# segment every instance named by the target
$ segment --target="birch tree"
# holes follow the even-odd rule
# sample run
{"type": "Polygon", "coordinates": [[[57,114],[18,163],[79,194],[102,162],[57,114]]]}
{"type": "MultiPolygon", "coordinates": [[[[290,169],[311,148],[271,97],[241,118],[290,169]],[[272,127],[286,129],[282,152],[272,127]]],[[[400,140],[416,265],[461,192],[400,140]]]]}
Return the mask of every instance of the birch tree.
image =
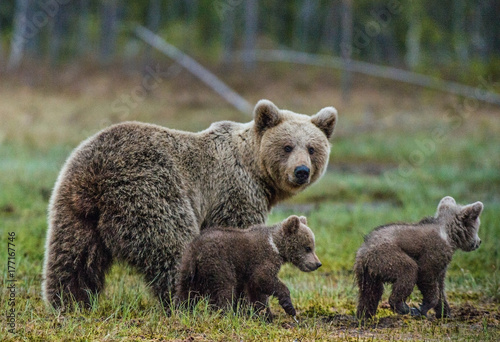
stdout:
{"type": "Polygon", "coordinates": [[[247,0],[245,3],[245,25],[244,40],[245,62],[244,62],[246,70],[253,70],[255,67],[255,54],[257,30],[258,12],[258,0],[247,0]]]}
{"type": "Polygon", "coordinates": [[[117,35],[118,7],[117,0],[103,0],[101,7],[101,25],[99,55],[99,60],[101,64],[109,64],[114,56],[116,44],[117,35]]]}
{"type": "Polygon", "coordinates": [[[7,70],[10,71],[14,70],[18,67],[21,62],[23,55],[26,42],[27,26],[27,15],[29,0],[16,0],[16,7],[14,16],[14,20],[13,37],[11,42],[10,53],[7,65],[7,70]]]}
{"type": "Polygon", "coordinates": [[[352,49],[353,22],[352,5],[352,0],[342,0],[341,13],[341,25],[342,29],[341,36],[341,54],[343,62],[343,70],[341,76],[341,85],[342,97],[345,102],[348,102],[350,98],[350,94],[352,79],[351,65],[352,49]]]}
{"type": "Polygon", "coordinates": [[[412,70],[414,70],[420,62],[421,56],[421,43],[420,45],[422,30],[422,18],[421,16],[422,12],[420,2],[412,1],[408,3],[409,8],[407,12],[409,27],[406,36],[406,48],[405,61],[407,66],[412,70]]]}

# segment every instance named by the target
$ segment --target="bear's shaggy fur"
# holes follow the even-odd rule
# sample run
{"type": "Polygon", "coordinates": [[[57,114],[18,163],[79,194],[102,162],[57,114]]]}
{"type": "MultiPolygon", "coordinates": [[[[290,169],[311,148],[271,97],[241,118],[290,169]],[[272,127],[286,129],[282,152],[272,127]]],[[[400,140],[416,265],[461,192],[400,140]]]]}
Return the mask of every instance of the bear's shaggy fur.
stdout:
{"type": "Polygon", "coordinates": [[[244,124],[226,121],[214,123],[207,129],[198,133],[183,132],[149,124],[130,122],[114,125],[89,138],[73,151],[59,174],[49,205],[49,226],[47,234],[42,288],[44,299],[54,307],[63,307],[69,298],[89,305],[89,294],[96,294],[103,288],[105,274],[113,260],[123,260],[142,272],[155,293],[164,301],[170,297],[177,265],[184,247],[204,228],[210,226],[230,226],[240,228],[264,223],[270,208],[278,202],[299,192],[322,176],[327,166],[330,148],[329,141],[337,121],[337,113],[333,107],[324,108],[312,117],[279,109],[269,100],[260,100],[254,109],[254,121],[244,124]]]}
{"type": "Polygon", "coordinates": [[[225,308],[236,305],[239,299],[245,298],[258,312],[266,307],[266,316],[271,319],[272,315],[268,306],[268,297],[273,296],[277,297],[281,306],[290,316],[295,316],[296,312],[291,301],[290,293],[286,285],[279,280],[278,273],[283,263],[291,263],[306,273],[315,270],[322,265],[315,253],[315,246],[314,235],[310,228],[306,226],[307,222],[305,217],[291,216],[279,224],[269,227],[258,225],[245,229],[223,228],[211,228],[205,230],[188,245],[184,252],[180,266],[176,288],[176,301],[181,302],[190,301],[190,305],[194,305],[201,296],[209,296],[209,302],[218,308],[225,308]]]}
{"type": "Polygon", "coordinates": [[[479,216],[483,209],[483,204],[478,202],[464,206],[458,205],[452,197],[447,196],[440,201],[435,217],[426,218],[415,224],[396,223],[379,227],[366,236],[363,244],[358,251],[354,268],[359,289],[359,301],[357,311],[357,318],[370,318],[376,314],[377,307],[384,290],[383,283],[393,283],[392,293],[389,299],[390,306],[396,313],[426,316],[429,309],[434,309],[437,317],[450,317],[450,308],[447,302],[444,286],[446,269],[452,258],[454,251],[458,249],[469,251],[477,249],[481,242],[478,236],[478,231],[480,223],[479,216]],[[419,309],[409,308],[405,301],[412,292],[416,284],[423,296],[423,301],[419,309]]]}

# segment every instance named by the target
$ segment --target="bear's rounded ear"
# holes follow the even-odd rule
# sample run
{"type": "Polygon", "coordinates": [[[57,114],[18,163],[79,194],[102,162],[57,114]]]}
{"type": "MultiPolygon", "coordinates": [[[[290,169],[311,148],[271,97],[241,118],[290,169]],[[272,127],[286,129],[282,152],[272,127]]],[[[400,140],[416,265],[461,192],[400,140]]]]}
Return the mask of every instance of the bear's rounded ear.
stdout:
{"type": "Polygon", "coordinates": [[[298,230],[300,225],[300,220],[298,216],[294,215],[293,215],[284,220],[282,224],[282,228],[286,236],[287,235],[291,235],[297,233],[298,230]]]}
{"type": "Polygon", "coordinates": [[[299,219],[302,224],[307,225],[307,218],[304,216],[300,216],[299,219]]]}
{"type": "Polygon", "coordinates": [[[483,210],[484,206],[482,202],[479,201],[472,204],[465,206],[462,210],[463,217],[471,221],[475,221],[479,216],[483,210]]]}
{"type": "Polygon", "coordinates": [[[337,110],[333,107],[325,107],[316,114],[311,117],[311,122],[315,125],[321,130],[322,130],[328,139],[332,136],[335,126],[337,122],[338,115],[337,110]]]}
{"type": "Polygon", "coordinates": [[[447,196],[443,198],[442,198],[438,205],[438,213],[443,211],[444,210],[454,206],[456,206],[456,201],[451,196],[447,196]]]}
{"type": "Polygon", "coordinates": [[[262,133],[267,129],[275,126],[279,124],[283,119],[278,108],[275,104],[268,100],[262,98],[256,105],[254,111],[254,116],[255,128],[258,133],[262,133]]]}

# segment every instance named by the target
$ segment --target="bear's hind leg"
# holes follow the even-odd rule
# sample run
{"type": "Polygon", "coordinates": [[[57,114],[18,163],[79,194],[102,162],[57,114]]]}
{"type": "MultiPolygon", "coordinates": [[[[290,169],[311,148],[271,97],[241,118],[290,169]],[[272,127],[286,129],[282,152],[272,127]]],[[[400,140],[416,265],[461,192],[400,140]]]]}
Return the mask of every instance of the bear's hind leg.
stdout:
{"type": "Polygon", "coordinates": [[[436,314],[436,318],[450,318],[451,316],[451,311],[449,305],[447,301],[444,285],[445,279],[445,274],[446,270],[445,270],[440,274],[438,282],[439,290],[439,298],[438,302],[434,308],[436,314]]]}
{"type": "Polygon", "coordinates": [[[431,278],[425,277],[419,277],[419,282],[418,280],[417,285],[423,297],[422,304],[420,307],[421,315],[426,316],[428,311],[434,308],[438,305],[440,297],[439,290],[438,282],[431,278]]]}
{"type": "MultiPolygon", "coordinates": [[[[389,298],[389,303],[393,311],[399,314],[404,314],[419,315],[419,311],[415,308],[411,308],[406,304],[406,300],[411,294],[416,284],[417,276],[417,268],[416,264],[414,265],[410,262],[401,265],[401,266],[398,270],[399,274],[393,284],[392,292],[389,298]]],[[[412,260],[413,264],[415,262],[412,260]]]]}
{"type": "Polygon", "coordinates": [[[375,316],[377,310],[378,304],[383,294],[384,289],[383,282],[379,279],[370,277],[368,271],[365,269],[360,272],[362,274],[357,274],[357,279],[359,290],[359,298],[357,310],[356,315],[358,319],[369,319],[375,316]]]}
{"type": "Polygon", "coordinates": [[[186,193],[179,189],[182,180],[175,178],[175,172],[156,167],[147,172],[155,173],[155,177],[136,177],[132,183],[126,179],[125,183],[119,178],[113,179],[116,184],[110,183],[107,191],[100,197],[105,203],[106,208],[118,208],[113,210],[109,209],[101,214],[99,225],[100,232],[116,259],[122,260],[133,266],[144,275],[147,283],[165,307],[169,308],[172,303],[178,266],[185,248],[199,232],[199,226],[186,193]]]}
{"type": "MultiPolygon", "coordinates": [[[[155,235],[151,235],[151,228],[147,226],[136,226],[134,232],[134,239],[117,239],[117,245],[123,245],[128,244],[128,248],[121,248],[117,250],[117,257],[128,262],[139,270],[144,273],[146,282],[151,288],[154,293],[160,300],[164,307],[168,309],[175,300],[175,283],[178,273],[178,265],[181,259],[185,244],[193,239],[195,235],[194,231],[187,233],[185,237],[175,238],[166,234],[165,232],[159,232],[155,235]]],[[[184,299],[196,297],[196,293],[190,292],[186,284],[179,284],[186,287],[183,291],[179,292],[180,298],[184,299]]],[[[181,231],[180,224],[176,228],[181,231]]]]}
{"type": "Polygon", "coordinates": [[[210,296],[210,303],[217,308],[225,311],[230,310],[236,311],[237,309],[240,297],[236,290],[237,288],[237,283],[236,276],[231,272],[224,272],[222,271],[216,274],[209,278],[211,283],[207,283],[207,292],[210,296]]]}
{"type": "Polygon", "coordinates": [[[103,243],[99,235],[96,231],[94,222],[74,217],[70,219],[68,214],[63,220],[54,220],[48,236],[44,268],[43,293],[44,299],[55,308],[65,309],[72,306],[71,301],[75,300],[88,308],[91,304],[91,296],[97,294],[103,288],[105,275],[112,261],[112,257],[110,252],[103,243]]]}
{"type": "Polygon", "coordinates": [[[392,310],[399,314],[406,314],[419,315],[419,310],[415,308],[410,309],[405,302],[412,292],[415,286],[417,281],[418,265],[414,260],[400,249],[389,246],[387,248],[378,250],[371,258],[377,261],[371,270],[371,272],[380,276],[382,281],[392,283],[392,292],[389,298],[389,303],[392,310]]]}
{"type": "Polygon", "coordinates": [[[270,309],[269,304],[269,296],[265,294],[260,292],[257,287],[251,284],[248,288],[248,297],[250,305],[252,305],[254,309],[257,314],[264,310],[265,310],[264,316],[269,323],[273,320],[273,315],[270,309]]]}

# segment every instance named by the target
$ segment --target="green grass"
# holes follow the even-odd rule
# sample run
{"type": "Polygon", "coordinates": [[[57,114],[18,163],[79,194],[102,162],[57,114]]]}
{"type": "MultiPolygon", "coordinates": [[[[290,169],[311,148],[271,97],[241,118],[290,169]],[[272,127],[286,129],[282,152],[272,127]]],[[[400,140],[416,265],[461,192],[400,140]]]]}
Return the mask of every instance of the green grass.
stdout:
{"type": "MultiPolygon", "coordinates": [[[[4,317],[0,326],[0,341],[107,340],[111,341],[208,340],[232,341],[237,340],[401,340],[500,340],[499,322],[500,282],[499,220],[500,204],[500,124],[497,112],[479,108],[459,125],[441,112],[439,103],[420,110],[385,106],[375,118],[366,118],[359,106],[342,111],[333,142],[329,169],[322,180],[294,198],[273,208],[268,223],[278,222],[291,214],[306,215],[310,226],[316,234],[317,253],[324,265],[317,271],[306,274],[287,264],[279,276],[289,287],[300,320],[298,324],[288,317],[273,299],[271,307],[277,318],[270,324],[257,317],[242,313],[226,314],[211,310],[202,301],[193,312],[178,310],[168,317],[151,293],[138,272],[123,264],[114,265],[107,276],[105,291],[97,297],[91,310],[76,309],[63,315],[47,308],[42,301],[40,288],[46,228],[46,211],[51,190],[61,166],[73,147],[82,139],[96,131],[101,125],[97,118],[114,121],[113,116],[103,118],[116,94],[91,100],[84,95],[78,98],[64,94],[29,92],[25,104],[5,88],[0,103],[6,103],[7,117],[0,128],[0,234],[3,247],[0,253],[2,295],[0,301],[3,318],[8,309],[7,268],[7,233],[16,232],[16,334],[10,334],[4,317]],[[388,288],[385,293],[376,320],[363,327],[354,319],[357,292],[352,271],[355,254],[365,234],[378,225],[395,221],[415,221],[434,214],[439,200],[449,194],[462,204],[480,200],[485,204],[479,234],[484,242],[476,252],[456,252],[447,274],[446,286],[454,318],[444,321],[396,316],[387,308],[388,288]],[[35,124],[24,124],[20,118],[29,106],[35,107],[35,124]],[[444,133],[440,139],[434,139],[431,130],[439,126],[444,133]],[[84,113],[88,116],[76,115],[68,120],[64,112],[84,113]],[[43,96],[50,97],[50,101],[43,102],[43,96]]],[[[225,108],[209,113],[214,104],[201,95],[196,106],[176,104],[176,113],[159,114],[164,103],[161,97],[148,98],[130,118],[144,120],[183,129],[201,129],[220,119],[248,120],[225,108]]],[[[322,106],[302,103],[305,112],[312,113],[322,106]]],[[[419,303],[420,295],[416,290],[409,299],[412,306],[419,303]]],[[[316,95],[327,105],[330,100],[330,93],[316,95]]],[[[280,106],[294,109],[292,102],[280,106]]],[[[249,95],[257,98],[265,96],[257,93],[249,95]]]]}

